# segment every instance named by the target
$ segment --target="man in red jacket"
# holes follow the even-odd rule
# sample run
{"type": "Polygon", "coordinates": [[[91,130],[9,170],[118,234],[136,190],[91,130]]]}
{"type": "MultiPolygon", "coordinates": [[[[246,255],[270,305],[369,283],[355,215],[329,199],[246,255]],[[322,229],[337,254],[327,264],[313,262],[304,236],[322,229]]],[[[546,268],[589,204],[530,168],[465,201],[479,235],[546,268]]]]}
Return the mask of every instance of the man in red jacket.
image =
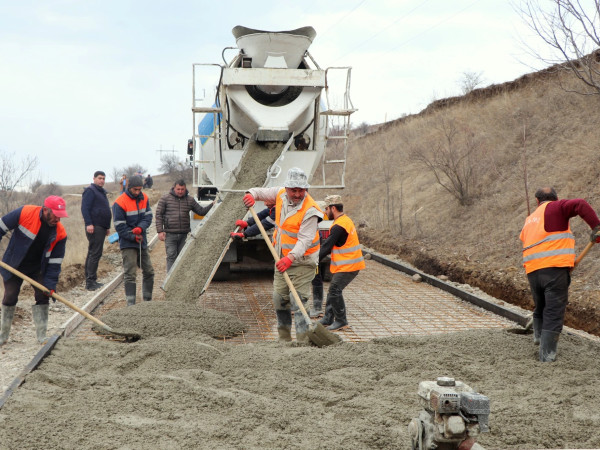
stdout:
{"type": "Polygon", "coordinates": [[[584,199],[559,200],[555,188],[545,187],[536,191],[535,195],[538,207],[526,220],[520,235],[523,246],[523,264],[526,271],[535,305],[533,316],[534,342],[540,345],[539,360],[543,362],[553,362],[556,358],[558,340],[563,327],[565,310],[568,302],[568,290],[571,280],[570,272],[574,266],[575,258],[575,241],[569,225],[569,219],[578,215],[593,229],[591,239],[598,242],[600,238],[596,234],[600,228],[600,220],[591,206],[584,199]]]}
{"type": "MultiPolygon", "coordinates": [[[[7,214],[0,219],[0,240],[8,231],[12,230],[12,234],[3,258],[3,262],[45,286],[49,291],[44,292],[34,287],[35,306],[31,307],[37,338],[40,343],[45,342],[48,320],[49,298],[56,289],[63,259],[65,254],[67,234],[59,219],[68,217],[65,201],[59,196],[50,196],[45,199],[43,206],[26,205],[7,214]]],[[[8,339],[23,279],[3,268],[0,271],[4,284],[4,296],[2,301],[0,345],[4,344],[8,339]]]]}

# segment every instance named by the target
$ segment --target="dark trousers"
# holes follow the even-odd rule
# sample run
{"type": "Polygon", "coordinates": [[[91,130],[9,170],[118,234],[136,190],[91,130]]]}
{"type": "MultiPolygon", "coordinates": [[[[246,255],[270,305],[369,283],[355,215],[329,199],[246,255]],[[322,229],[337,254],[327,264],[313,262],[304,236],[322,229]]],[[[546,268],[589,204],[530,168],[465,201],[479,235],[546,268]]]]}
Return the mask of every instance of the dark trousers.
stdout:
{"type": "Polygon", "coordinates": [[[561,333],[563,326],[565,313],[568,300],[568,289],[571,281],[570,268],[566,267],[557,267],[555,268],[546,268],[537,270],[528,274],[528,279],[535,305],[533,316],[536,319],[541,319],[542,323],[541,329],[561,333]]]}
{"type": "Polygon", "coordinates": [[[171,233],[167,232],[165,239],[166,257],[167,255],[166,266],[167,272],[169,271],[186,243],[187,233],[171,233]]]}
{"type": "Polygon", "coordinates": [[[94,232],[90,234],[86,232],[86,236],[88,240],[88,251],[85,263],[85,272],[86,284],[90,284],[97,281],[97,271],[99,262],[103,252],[103,247],[107,229],[100,226],[94,225],[94,232]]]}
{"type": "MultiPolygon", "coordinates": [[[[4,295],[2,304],[6,306],[14,306],[18,303],[18,298],[23,281],[24,280],[15,275],[14,275],[8,280],[4,280],[4,295]]],[[[49,304],[49,298],[41,291],[35,287],[33,287],[34,291],[34,298],[37,305],[49,304]]],[[[43,276],[39,271],[34,273],[26,273],[24,274],[41,284],[43,284],[43,276]]]]}
{"type": "Polygon", "coordinates": [[[353,272],[338,272],[333,274],[327,295],[325,316],[328,317],[332,314],[335,319],[341,322],[347,322],[345,304],[342,292],[345,287],[358,275],[359,271],[355,271],[353,272]]]}

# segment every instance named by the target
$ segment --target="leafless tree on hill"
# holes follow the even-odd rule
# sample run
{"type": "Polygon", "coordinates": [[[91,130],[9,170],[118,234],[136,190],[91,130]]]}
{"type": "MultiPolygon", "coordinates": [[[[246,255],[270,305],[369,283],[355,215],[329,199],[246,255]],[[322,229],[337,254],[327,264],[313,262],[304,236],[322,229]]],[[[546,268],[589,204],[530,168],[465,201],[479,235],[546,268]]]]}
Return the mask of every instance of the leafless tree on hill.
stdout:
{"type": "Polygon", "coordinates": [[[465,95],[471,92],[479,86],[484,82],[483,77],[483,73],[481,72],[478,73],[469,71],[464,71],[462,77],[459,82],[463,95],[465,95]]]}
{"type": "Polygon", "coordinates": [[[570,71],[588,88],[575,90],[565,88],[565,90],[587,95],[591,94],[600,95],[600,1],[562,0],[541,1],[537,0],[521,0],[512,4],[522,18],[550,51],[550,56],[545,56],[530,46],[526,45],[533,56],[547,65],[554,65],[558,64],[570,71]]]}
{"type": "Polygon", "coordinates": [[[482,144],[476,135],[469,130],[460,127],[455,120],[441,118],[436,127],[438,132],[438,139],[427,148],[420,146],[412,149],[411,155],[414,160],[432,173],[440,186],[457,199],[460,205],[465,206],[472,204],[475,194],[477,178],[484,158],[482,144]]]}
{"type": "Polygon", "coordinates": [[[14,154],[8,154],[4,152],[0,152],[0,214],[4,215],[16,207],[15,201],[15,197],[19,187],[26,185],[27,178],[31,175],[38,165],[38,158],[28,155],[23,157],[19,162],[15,161],[14,154]]]}

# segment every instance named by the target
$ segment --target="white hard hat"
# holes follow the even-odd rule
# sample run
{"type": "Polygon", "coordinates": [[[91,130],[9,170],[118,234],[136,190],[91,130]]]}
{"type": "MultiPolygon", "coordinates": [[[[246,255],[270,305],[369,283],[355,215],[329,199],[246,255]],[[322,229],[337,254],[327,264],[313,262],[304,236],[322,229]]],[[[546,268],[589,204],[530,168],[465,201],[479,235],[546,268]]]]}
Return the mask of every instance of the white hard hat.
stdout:
{"type": "Polygon", "coordinates": [[[295,167],[289,169],[287,174],[287,178],[284,183],[284,187],[289,188],[299,188],[308,189],[309,186],[305,172],[299,168],[295,167]]]}

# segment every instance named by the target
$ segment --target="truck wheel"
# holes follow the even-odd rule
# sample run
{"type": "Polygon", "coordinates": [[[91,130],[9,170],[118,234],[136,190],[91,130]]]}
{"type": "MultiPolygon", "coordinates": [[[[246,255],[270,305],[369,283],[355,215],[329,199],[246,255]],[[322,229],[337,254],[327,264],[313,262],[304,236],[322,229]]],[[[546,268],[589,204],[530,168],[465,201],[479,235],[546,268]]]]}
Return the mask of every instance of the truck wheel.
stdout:
{"type": "Polygon", "coordinates": [[[229,280],[231,272],[230,265],[230,263],[226,262],[222,262],[219,266],[213,278],[213,281],[225,281],[229,280]]]}

